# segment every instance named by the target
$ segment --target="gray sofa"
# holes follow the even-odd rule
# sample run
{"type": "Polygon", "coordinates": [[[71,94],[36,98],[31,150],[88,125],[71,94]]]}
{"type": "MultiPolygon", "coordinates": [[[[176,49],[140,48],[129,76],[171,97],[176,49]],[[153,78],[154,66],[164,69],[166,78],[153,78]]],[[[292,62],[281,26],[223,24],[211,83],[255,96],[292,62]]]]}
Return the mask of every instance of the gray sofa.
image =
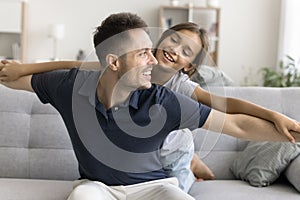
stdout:
{"type": "MultiPolygon", "coordinates": [[[[0,85],[0,117],[1,121],[0,138],[0,195],[2,200],[65,200],[72,189],[72,181],[79,177],[75,156],[65,127],[58,113],[49,105],[42,105],[35,95],[28,92],[11,90],[0,85]]],[[[260,188],[251,186],[246,181],[236,180],[229,168],[234,159],[245,147],[247,142],[216,133],[207,134],[205,130],[197,129],[199,133],[195,139],[195,148],[200,156],[215,173],[217,180],[200,182],[196,182],[189,191],[197,200],[232,199],[262,199],[267,200],[300,199],[300,194],[295,188],[300,189],[295,183],[300,180],[300,175],[297,171],[300,167],[300,157],[295,158],[284,173],[289,179],[278,181],[267,187],[260,188]],[[287,180],[292,181],[294,185],[287,180]]],[[[300,98],[300,88],[292,88],[280,89],[251,87],[247,88],[239,87],[227,87],[218,91],[227,95],[241,97],[255,102],[272,109],[280,111],[300,121],[300,109],[297,105],[300,98]]]]}

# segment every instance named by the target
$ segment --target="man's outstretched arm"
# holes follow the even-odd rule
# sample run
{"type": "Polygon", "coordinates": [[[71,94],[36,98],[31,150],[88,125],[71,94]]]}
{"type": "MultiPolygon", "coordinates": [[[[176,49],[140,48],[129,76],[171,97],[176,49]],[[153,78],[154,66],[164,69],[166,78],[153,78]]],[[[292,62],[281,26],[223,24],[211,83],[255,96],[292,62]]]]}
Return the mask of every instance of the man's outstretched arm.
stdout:
{"type": "Polygon", "coordinates": [[[12,89],[22,90],[31,91],[29,92],[34,92],[34,91],[31,85],[31,81],[32,75],[27,75],[29,76],[24,76],[14,81],[8,81],[10,82],[2,81],[0,78],[0,84],[1,84],[12,89]]]}
{"type": "Polygon", "coordinates": [[[79,67],[85,69],[92,69],[99,70],[100,66],[99,62],[92,62],[70,61],[57,61],[53,62],[35,63],[23,64],[13,61],[9,61],[3,60],[0,64],[0,80],[5,81],[12,81],[16,80],[20,77],[28,75],[33,75],[31,74],[46,72],[61,69],[70,69],[75,67],[79,67]]]}
{"type": "Polygon", "coordinates": [[[227,114],[214,110],[212,110],[207,120],[202,128],[218,132],[220,132],[242,139],[246,140],[261,141],[278,141],[282,142],[285,141],[296,142],[300,142],[300,125],[296,120],[292,127],[289,128],[289,132],[285,133],[279,133],[275,127],[273,123],[262,119],[247,115],[241,114],[227,114]]]}

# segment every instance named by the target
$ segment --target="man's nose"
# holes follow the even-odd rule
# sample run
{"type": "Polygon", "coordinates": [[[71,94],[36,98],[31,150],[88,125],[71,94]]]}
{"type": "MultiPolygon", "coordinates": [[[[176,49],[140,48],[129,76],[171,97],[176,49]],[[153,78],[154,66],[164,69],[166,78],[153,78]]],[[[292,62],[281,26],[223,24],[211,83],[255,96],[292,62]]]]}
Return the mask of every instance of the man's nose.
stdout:
{"type": "Polygon", "coordinates": [[[154,55],[151,53],[150,52],[149,59],[150,64],[154,65],[158,64],[158,62],[154,55]]]}

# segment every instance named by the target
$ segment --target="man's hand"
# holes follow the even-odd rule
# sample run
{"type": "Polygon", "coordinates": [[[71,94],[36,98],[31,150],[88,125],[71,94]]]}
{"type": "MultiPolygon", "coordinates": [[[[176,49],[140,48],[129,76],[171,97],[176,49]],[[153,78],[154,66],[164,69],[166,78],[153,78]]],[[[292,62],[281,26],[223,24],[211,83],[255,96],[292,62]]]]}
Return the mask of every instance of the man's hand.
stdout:
{"type": "Polygon", "coordinates": [[[8,61],[4,60],[0,62],[0,84],[1,84],[12,89],[24,90],[33,92],[33,91],[31,84],[31,75],[26,76],[22,76],[23,71],[22,73],[24,67],[19,63],[15,61],[8,61]]]}
{"type": "Polygon", "coordinates": [[[278,132],[282,133],[287,137],[288,137],[291,142],[294,143],[295,141],[294,137],[291,134],[291,132],[294,132],[300,134],[300,123],[295,120],[292,119],[280,113],[275,113],[273,122],[275,126],[278,131],[278,132]]]}
{"type": "Polygon", "coordinates": [[[22,70],[23,67],[21,63],[14,61],[12,61],[2,60],[0,64],[0,81],[5,82],[14,81],[21,77],[22,75],[22,70]]]}

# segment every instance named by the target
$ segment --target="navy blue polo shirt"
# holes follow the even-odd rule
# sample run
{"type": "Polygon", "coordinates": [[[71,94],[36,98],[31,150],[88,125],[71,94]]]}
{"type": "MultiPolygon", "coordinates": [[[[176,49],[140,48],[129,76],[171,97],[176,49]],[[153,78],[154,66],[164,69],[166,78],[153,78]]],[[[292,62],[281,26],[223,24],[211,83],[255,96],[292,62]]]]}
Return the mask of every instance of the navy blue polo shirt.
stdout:
{"type": "Polygon", "coordinates": [[[100,181],[108,185],[127,185],[165,178],[167,177],[160,163],[160,149],[166,136],[172,131],[183,128],[188,128],[192,130],[202,126],[205,122],[209,114],[211,109],[204,105],[198,103],[180,94],[174,93],[167,88],[153,84],[151,88],[143,90],[137,90],[133,92],[126,101],[121,104],[106,110],[101,102],[96,97],[96,90],[100,73],[99,71],[85,71],[74,68],[69,71],[62,70],[33,75],[32,80],[32,86],[40,100],[44,103],[49,103],[55,107],[61,115],[67,128],[79,166],[79,170],[81,178],[100,181]]]}

